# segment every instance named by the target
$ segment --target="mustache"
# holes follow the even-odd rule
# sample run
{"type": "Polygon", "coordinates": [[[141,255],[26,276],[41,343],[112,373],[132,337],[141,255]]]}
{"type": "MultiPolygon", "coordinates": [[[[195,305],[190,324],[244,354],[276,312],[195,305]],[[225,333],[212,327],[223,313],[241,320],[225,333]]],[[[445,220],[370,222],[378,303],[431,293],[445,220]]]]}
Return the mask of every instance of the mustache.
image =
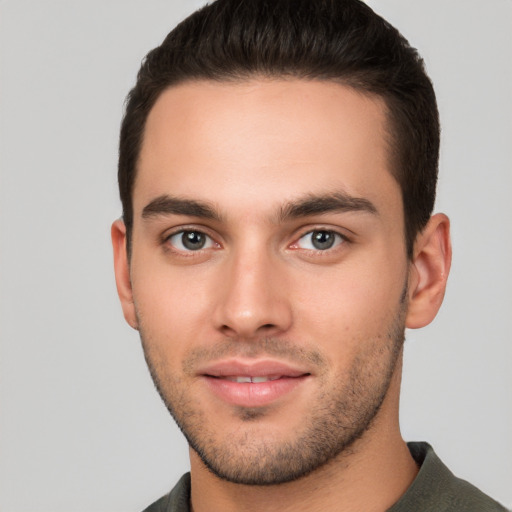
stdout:
{"type": "Polygon", "coordinates": [[[327,367],[327,360],[318,350],[297,345],[292,342],[278,338],[272,337],[263,337],[256,340],[248,340],[232,338],[224,340],[210,347],[198,347],[189,351],[182,364],[184,373],[189,375],[194,373],[195,369],[200,365],[214,361],[227,358],[241,358],[254,359],[268,356],[292,363],[312,365],[320,369],[327,367]]]}

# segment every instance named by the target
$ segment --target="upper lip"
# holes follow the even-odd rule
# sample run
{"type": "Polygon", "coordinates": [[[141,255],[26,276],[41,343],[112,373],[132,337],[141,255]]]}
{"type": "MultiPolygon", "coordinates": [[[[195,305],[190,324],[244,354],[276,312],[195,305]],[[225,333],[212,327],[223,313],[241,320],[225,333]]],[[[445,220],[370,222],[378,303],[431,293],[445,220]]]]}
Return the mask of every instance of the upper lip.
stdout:
{"type": "Polygon", "coordinates": [[[217,377],[239,376],[260,377],[271,376],[298,377],[311,374],[307,370],[294,365],[274,360],[245,361],[236,359],[231,359],[207,364],[199,368],[197,372],[199,375],[217,377]]]}

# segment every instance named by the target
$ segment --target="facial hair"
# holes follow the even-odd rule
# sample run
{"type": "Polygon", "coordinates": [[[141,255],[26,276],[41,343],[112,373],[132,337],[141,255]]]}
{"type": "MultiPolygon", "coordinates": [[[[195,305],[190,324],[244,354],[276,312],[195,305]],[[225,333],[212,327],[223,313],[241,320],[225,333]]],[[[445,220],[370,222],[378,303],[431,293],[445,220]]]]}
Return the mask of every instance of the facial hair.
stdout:
{"type": "Polygon", "coordinates": [[[184,378],[167,372],[164,358],[159,355],[144,329],[144,322],[139,319],[139,328],[146,361],[157,390],[191,447],[209,470],[219,478],[233,483],[249,485],[274,485],[296,480],[321,467],[343,453],[348,453],[353,444],[371,428],[389,389],[403,347],[406,309],[405,290],[394,317],[383,333],[370,340],[362,340],[362,348],[353,359],[350,367],[334,378],[329,376],[328,361],[318,349],[298,347],[292,342],[278,338],[265,338],[250,341],[227,339],[211,348],[193,349],[182,363],[183,376],[191,376],[199,363],[217,360],[224,356],[252,357],[275,356],[291,362],[304,363],[316,369],[315,373],[321,381],[321,391],[292,437],[286,441],[276,441],[269,431],[263,437],[257,423],[269,413],[266,408],[235,408],[235,416],[244,426],[229,435],[219,435],[199,405],[184,378]]]}

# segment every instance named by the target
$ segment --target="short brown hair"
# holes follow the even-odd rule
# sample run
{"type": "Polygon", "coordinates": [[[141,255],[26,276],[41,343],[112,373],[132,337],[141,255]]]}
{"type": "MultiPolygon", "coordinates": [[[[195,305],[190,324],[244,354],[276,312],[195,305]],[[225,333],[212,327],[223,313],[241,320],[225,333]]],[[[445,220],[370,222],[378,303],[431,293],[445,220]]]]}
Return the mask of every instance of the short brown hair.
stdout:
{"type": "Polygon", "coordinates": [[[439,140],[439,121],[435,94],[421,58],[398,31],[360,0],[218,0],[193,13],[170,32],[161,45],[147,54],[138,73],[136,85],[129,93],[121,129],[119,155],[118,178],[129,251],[133,218],[132,196],[138,160],[148,114],[162,92],[170,86],[187,81],[201,80],[232,81],[246,80],[256,76],[293,78],[335,81],[363,92],[380,96],[385,102],[388,112],[391,172],[401,187],[404,209],[406,246],[410,258],[416,236],[428,222],[434,205],[438,168],[439,140]]]}

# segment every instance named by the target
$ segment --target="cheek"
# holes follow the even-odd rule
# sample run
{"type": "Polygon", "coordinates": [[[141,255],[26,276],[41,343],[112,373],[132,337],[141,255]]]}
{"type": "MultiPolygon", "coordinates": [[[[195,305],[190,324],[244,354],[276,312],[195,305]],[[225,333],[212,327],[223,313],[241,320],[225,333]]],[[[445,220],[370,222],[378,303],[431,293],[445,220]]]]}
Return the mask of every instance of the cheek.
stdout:
{"type": "Polygon", "coordinates": [[[209,296],[206,277],[200,273],[182,269],[177,271],[164,264],[155,263],[142,268],[134,266],[132,274],[132,282],[134,301],[139,319],[152,343],[176,345],[176,340],[198,339],[201,329],[209,315],[209,296]]]}
{"type": "Polygon", "coordinates": [[[337,347],[343,342],[344,351],[350,345],[360,344],[361,340],[386,334],[387,329],[396,316],[398,310],[405,280],[405,270],[395,264],[372,261],[366,263],[361,259],[358,265],[342,265],[335,271],[326,272],[323,276],[320,272],[313,276],[302,275],[301,283],[297,290],[298,299],[295,318],[297,319],[299,331],[309,332],[309,336],[317,336],[324,340],[323,344],[331,344],[337,347]]]}

